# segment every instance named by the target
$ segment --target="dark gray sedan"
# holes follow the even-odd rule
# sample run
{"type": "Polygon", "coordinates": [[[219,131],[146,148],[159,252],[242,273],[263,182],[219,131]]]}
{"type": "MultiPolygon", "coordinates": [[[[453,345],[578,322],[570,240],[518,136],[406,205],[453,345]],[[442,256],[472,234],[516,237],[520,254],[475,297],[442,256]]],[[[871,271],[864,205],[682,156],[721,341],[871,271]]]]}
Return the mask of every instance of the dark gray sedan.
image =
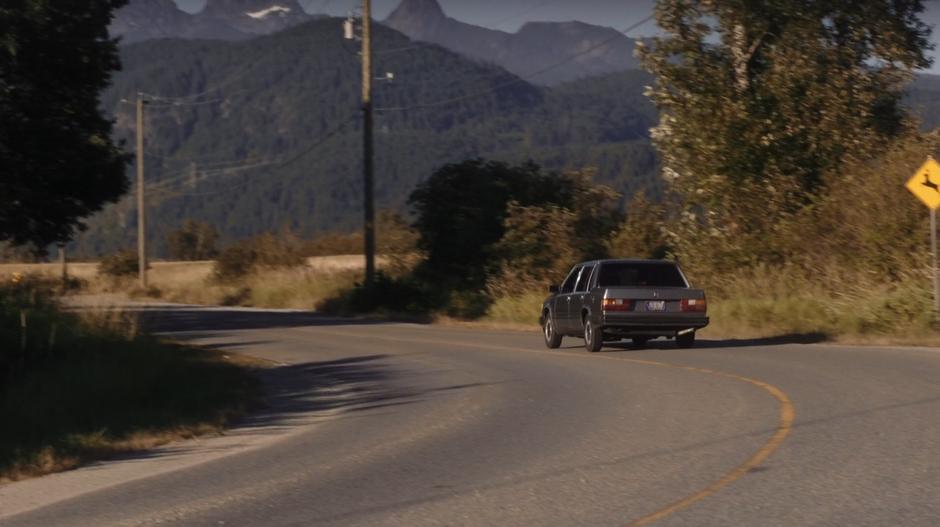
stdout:
{"type": "Polygon", "coordinates": [[[679,347],[690,348],[694,346],[696,330],[706,327],[709,321],[706,315],[707,306],[704,290],[693,289],[676,263],[662,260],[601,260],[580,263],[572,269],[561,286],[550,286],[550,295],[543,303],[540,319],[546,344],[549,348],[558,348],[564,336],[583,336],[588,351],[599,351],[604,343],[630,338],[636,346],[643,346],[651,339],[660,337],[675,338],[679,347]]]}

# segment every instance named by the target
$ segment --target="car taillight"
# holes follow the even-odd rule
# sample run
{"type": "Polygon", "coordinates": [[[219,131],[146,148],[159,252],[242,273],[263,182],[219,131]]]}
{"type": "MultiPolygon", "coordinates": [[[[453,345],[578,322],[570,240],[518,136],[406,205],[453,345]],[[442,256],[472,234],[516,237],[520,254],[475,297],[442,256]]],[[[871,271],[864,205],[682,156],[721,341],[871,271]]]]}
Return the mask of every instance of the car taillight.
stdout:
{"type": "Polygon", "coordinates": [[[631,311],[633,308],[633,300],[612,298],[605,298],[603,301],[603,311],[631,311]]]}
{"type": "Polygon", "coordinates": [[[706,312],[707,308],[707,303],[704,298],[702,299],[681,299],[681,312],[706,312]]]}

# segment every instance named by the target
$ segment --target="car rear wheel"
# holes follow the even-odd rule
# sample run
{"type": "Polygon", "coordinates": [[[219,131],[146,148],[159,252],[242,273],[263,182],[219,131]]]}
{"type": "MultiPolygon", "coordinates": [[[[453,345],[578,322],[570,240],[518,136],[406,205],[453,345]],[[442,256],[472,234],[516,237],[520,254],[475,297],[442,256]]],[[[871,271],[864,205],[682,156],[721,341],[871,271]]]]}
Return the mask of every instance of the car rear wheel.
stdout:
{"type": "Polygon", "coordinates": [[[695,344],[695,332],[694,331],[681,335],[676,335],[676,343],[679,348],[686,349],[693,348],[695,344]]]}
{"type": "Polygon", "coordinates": [[[591,352],[596,352],[600,351],[603,345],[603,334],[596,329],[588,317],[584,321],[584,332],[585,348],[591,352]]]}
{"type": "Polygon", "coordinates": [[[562,340],[562,335],[557,332],[552,315],[549,311],[544,317],[543,330],[543,334],[546,346],[550,349],[556,349],[560,347],[562,340]]]}

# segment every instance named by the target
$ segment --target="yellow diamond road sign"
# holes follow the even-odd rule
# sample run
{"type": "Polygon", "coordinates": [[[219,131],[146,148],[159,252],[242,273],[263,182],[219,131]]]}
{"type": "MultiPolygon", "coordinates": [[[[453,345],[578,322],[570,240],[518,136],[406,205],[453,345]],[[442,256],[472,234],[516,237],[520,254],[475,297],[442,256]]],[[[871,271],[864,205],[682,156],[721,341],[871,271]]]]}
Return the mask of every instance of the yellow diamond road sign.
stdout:
{"type": "Polygon", "coordinates": [[[940,164],[931,157],[923,165],[912,177],[906,184],[907,189],[912,193],[931,209],[936,210],[940,205],[940,164]]]}

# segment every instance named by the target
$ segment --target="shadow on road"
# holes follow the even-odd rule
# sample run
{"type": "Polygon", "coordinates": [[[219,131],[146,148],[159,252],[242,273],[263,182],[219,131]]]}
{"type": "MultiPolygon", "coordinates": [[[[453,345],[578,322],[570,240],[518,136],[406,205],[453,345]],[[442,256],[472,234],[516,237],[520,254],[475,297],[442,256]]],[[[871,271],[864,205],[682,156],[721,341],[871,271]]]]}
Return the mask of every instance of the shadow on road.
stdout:
{"type": "MultiPolygon", "coordinates": [[[[143,328],[147,331],[156,333],[167,332],[181,332],[240,330],[341,325],[374,325],[391,323],[392,321],[373,319],[336,317],[305,311],[274,311],[233,308],[211,308],[191,306],[153,305],[143,306],[122,307],[123,311],[136,314],[143,328]]],[[[417,319],[409,322],[422,322],[417,319]]]]}
{"type": "MultiPolygon", "coordinates": [[[[823,333],[801,333],[771,337],[744,339],[697,339],[693,349],[716,349],[743,348],[788,345],[789,344],[817,344],[828,340],[829,336],[823,333]]],[[[674,340],[658,339],[653,340],[642,346],[636,346],[628,340],[620,342],[605,343],[605,349],[612,351],[635,351],[665,349],[673,349],[677,347],[674,340]]]]}
{"type": "MultiPolygon", "coordinates": [[[[248,415],[232,423],[228,435],[246,436],[280,434],[290,429],[369,410],[386,409],[423,402],[442,394],[501,383],[435,384],[421,372],[409,370],[386,361],[387,355],[364,355],[340,359],[306,363],[259,370],[259,376],[265,391],[263,402],[249,411],[248,415]]],[[[116,457],[111,460],[141,460],[183,454],[194,450],[207,451],[203,445],[182,445],[182,446],[127,453],[116,457]]],[[[221,451],[239,447],[238,444],[220,447],[221,451]]]]}

